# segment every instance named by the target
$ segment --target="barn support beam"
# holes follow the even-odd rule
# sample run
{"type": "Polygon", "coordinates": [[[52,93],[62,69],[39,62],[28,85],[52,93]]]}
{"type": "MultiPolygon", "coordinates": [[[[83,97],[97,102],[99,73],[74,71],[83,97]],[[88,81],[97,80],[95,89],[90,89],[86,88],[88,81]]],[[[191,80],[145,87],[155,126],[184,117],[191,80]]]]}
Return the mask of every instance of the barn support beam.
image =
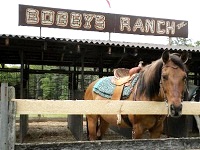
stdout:
{"type": "MultiPolygon", "coordinates": [[[[20,115],[20,131],[19,136],[21,144],[23,142],[28,130],[28,115],[24,114],[25,115],[20,115]]],[[[21,99],[25,98],[24,95],[24,86],[25,88],[24,79],[24,55],[23,51],[20,51],[21,66],[20,73],[20,98],[23,98],[21,99]]]]}
{"type": "Polygon", "coordinates": [[[103,53],[101,49],[100,54],[99,67],[99,78],[103,77],[103,53]]]}
{"type": "MultiPolygon", "coordinates": [[[[83,140],[83,115],[68,115],[68,125],[70,130],[76,139],[77,140],[83,140]]],[[[81,58],[81,85],[80,89],[82,90],[78,90],[78,86],[79,76],[78,74],[71,74],[73,75],[72,80],[72,87],[71,91],[73,91],[72,99],[77,100],[81,100],[83,96],[84,86],[84,53],[81,58]]],[[[78,68],[74,68],[75,72],[77,69],[78,68]]]]}

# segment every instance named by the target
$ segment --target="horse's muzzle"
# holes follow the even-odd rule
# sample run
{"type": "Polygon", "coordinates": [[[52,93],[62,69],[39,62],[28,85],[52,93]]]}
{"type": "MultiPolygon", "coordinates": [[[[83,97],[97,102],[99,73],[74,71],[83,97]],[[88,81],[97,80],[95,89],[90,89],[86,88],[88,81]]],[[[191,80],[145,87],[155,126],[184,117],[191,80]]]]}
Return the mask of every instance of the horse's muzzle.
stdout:
{"type": "Polygon", "coordinates": [[[170,112],[171,117],[172,117],[176,118],[181,116],[182,114],[182,104],[178,105],[180,106],[174,106],[176,105],[172,104],[170,106],[170,110],[171,114],[170,112]]]}

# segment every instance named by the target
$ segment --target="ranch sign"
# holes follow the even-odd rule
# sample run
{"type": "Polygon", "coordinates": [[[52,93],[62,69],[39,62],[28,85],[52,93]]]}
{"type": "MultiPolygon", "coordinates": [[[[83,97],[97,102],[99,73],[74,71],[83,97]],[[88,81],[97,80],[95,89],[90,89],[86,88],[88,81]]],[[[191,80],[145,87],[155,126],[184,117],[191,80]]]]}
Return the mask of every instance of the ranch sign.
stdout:
{"type": "Polygon", "coordinates": [[[175,37],[179,37],[188,38],[188,21],[157,18],[146,17],[117,14],[104,13],[87,11],[75,10],[64,9],[52,8],[36,6],[23,5],[19,5],[19,25],[24,26],[48,27],[52,28],[73,29],[78,30],[95,31],[104,32],[119,33],[134,34],[147,35],[162,36],[175,37]]]}

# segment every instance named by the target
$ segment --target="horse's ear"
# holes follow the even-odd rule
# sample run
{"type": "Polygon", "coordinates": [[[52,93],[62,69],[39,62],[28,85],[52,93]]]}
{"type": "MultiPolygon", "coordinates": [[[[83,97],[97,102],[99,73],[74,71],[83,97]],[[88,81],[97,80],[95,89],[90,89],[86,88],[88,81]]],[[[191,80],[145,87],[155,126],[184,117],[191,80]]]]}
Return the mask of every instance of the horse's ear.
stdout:
{"type": "Polygon", "coordinates": [[[187,51],[183,51],[183,52],[180,57],[183,63],[186,63],[188,60],[189,55],[187,51]]]}
{"type": "Polygon", "coordinates": [[[167,62],[169,59],[169,52],[170,51],[166,50],[162,53],[162,59],[164,63],[168,63],[167,62]]]}

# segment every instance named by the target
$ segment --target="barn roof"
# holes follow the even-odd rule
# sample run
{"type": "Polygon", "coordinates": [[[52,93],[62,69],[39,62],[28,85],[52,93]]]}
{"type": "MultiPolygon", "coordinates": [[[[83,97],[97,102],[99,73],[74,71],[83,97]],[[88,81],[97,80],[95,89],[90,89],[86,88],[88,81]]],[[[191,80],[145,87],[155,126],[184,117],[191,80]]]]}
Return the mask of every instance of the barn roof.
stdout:
{"type": "Polygon", "coordinates": [[[143,43],[131,42],[117,41],[103,40],[79,39],[62,38],[48,37],[31,36],[23,35],[18,35],[4,34],[0,34],[0,37],[9,38],[22,39],[39,40],[43,41],[48,40],[50,40],[60,42],[72,42],[77,43],[90,44],[101,45],[114,46],[131,47],[143,48],[152,49],[160,49],[169,50],[182,51],[184,50],[192,52],[200,52],[200,47],[195,47],[181,46],[167,45],[161,44],[143,43]]]}
{"type": "Polygon", "coordinates": [[[111,68],[122,67],[126,68],[130,68],[138,64],[139,60],[150,62],[159,58],[164,50],[168,50],[177,52],[181,52],[185,50],[191,54],[192,60],[192,64],[197,64],[200,60],[200,47],[174,46],[155,44],[142,43],[101,40],[79,39],[58,38],[52,37],[44,37],[32,36],[20,35],[0,34],[0,51],[1,49],[0,62],[2,64],[21,64],[21,58],[23,58],[25,64],[36,65],[43,65],[66,66],[82,66],[84,61],[84,67],[94,67],[111,68]]]}

